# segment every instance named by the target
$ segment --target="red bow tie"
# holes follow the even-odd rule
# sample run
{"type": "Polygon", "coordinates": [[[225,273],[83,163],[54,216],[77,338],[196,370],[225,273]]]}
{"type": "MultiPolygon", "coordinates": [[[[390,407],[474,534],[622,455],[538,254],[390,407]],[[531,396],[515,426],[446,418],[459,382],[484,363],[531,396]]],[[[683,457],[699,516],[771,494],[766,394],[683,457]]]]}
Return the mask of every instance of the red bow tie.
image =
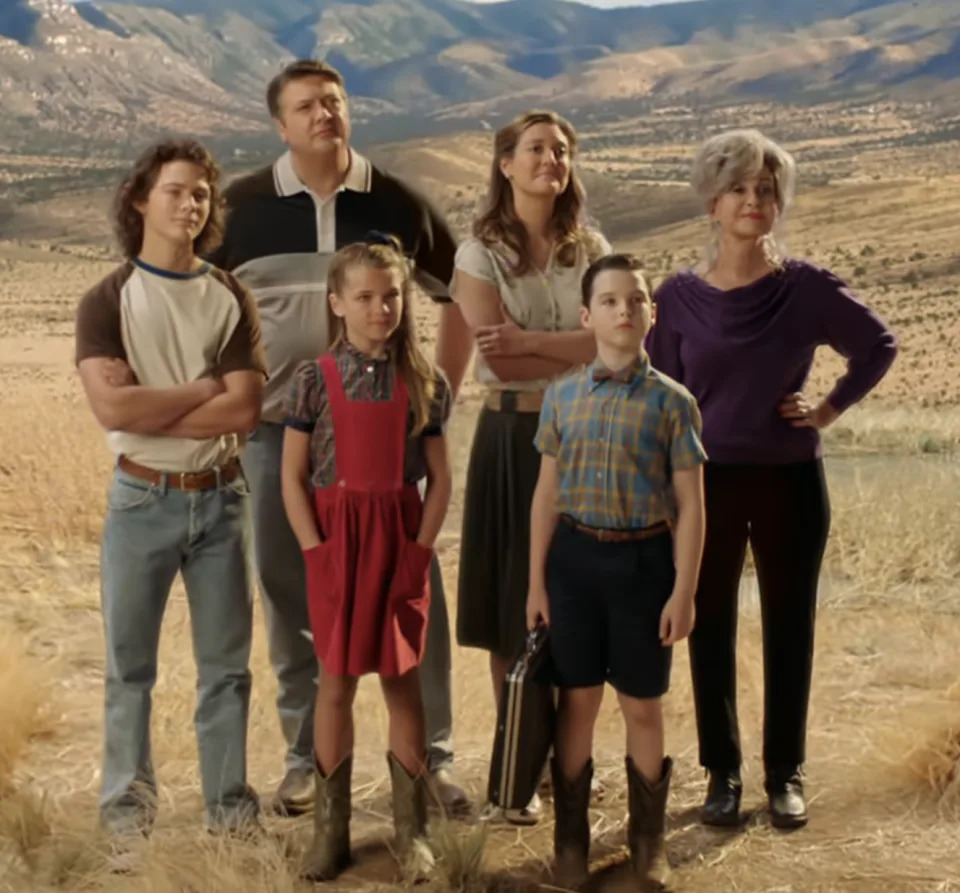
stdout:
{"type": "Polygon", "coordinates": [[[632,381],[634,374],[632,366],[628,366],[620,370],[615,371],[600,367],[595,367],[593,371],[593,381],[598,382],[611,381],[619,383],[628,384],[632,381]]]}

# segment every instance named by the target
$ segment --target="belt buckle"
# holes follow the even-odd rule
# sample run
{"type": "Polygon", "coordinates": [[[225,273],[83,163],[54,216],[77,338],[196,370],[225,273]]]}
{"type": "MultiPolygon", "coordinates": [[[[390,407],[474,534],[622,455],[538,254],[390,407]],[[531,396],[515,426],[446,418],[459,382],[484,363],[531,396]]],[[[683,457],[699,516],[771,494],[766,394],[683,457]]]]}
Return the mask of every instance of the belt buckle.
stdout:
{"type": "Polygon", "coordinates": [[[186,477],[189,472],[181,471],[179,474],[179,489],[182,491],[186,491],[186,477]]]}
{"type": "Polygon", "coordinates": [[[613,539],[612,532],[602,528],[596,530],[596,537],[598,541],[603,542],[610,542],[614,541],[613,539]]]}

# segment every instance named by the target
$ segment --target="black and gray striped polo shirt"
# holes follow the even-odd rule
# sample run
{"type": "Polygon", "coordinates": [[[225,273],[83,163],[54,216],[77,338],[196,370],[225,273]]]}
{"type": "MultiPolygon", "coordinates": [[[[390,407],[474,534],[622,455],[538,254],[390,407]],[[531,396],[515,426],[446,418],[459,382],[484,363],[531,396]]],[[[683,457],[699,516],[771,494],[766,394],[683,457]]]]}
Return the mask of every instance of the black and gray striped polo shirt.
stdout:
{"type": "Polygon", "coordinates": [[[226,191],[228,211],[224,242],[209,260],[234,274],[253,294],[257,303],[270,375],[265,389],[263,420],[282,423],[281,402],[294,371],[301,361],[315,357],[327,342],[326,273],[334,251],[363,237],[373,229],[397,236],[416,266],[420,283],[436,302],[450,301],[446,289],[454,269],[455,241],[446,224],[429,202],[396,178],[376,168],[365,157],[351,150],[351,166],[340,190],[324,200],[310,191],[296,174],[289,151],[273,164],[233,182],[226,191]]]}

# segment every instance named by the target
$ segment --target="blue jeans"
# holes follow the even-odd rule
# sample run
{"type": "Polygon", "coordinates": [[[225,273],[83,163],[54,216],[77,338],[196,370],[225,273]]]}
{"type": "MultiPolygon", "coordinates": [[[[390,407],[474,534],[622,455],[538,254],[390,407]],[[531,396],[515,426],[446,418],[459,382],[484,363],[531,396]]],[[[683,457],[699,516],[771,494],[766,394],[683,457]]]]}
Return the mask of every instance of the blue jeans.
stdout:
{"type": "MultiPolygon", "coordinates": [[[[300,548],[290,527],[282,501],[280,477],[282,455],[283,425],[263,421],[246,445],[242,462],[252,490],[255,554],[263,601],[271,664],[278,681],[277,706],[282,730],[287,744],[286,769],[298,768],[313,772],[313,720],[317,681],[320,672],[311,640],[303,634],[310,629],[306,597],[305,569],[300,548]]],[[[451,650],[449,622],[439,562],[434,558],[431,567],[431,601],[425,652],[420,671],[428,745],[428,769],[449,768],[453,760],[451,686],[451,650]]]]}
{"type": "Polygon", "coordinates": [[[149,832],[156,810],[156,785],[150,745],[151,692],[156,680],[160,626],[170,590],[178,571],[183,574],[191,620],[193,650],[198,672],[195,720],[206,821],[213,828],[233,828],[258,812],[257,798],[246,782],[246,742],[251,684],[249,665],[252,631],[252,603],[247,565],[248,493],[243,476],[203,491],[185,492],[162,485],[155,486],[117,469],[109,491],[101,554],[101,591],[106,647],[105,706],[105,740],[100,808],[103,826],[116,833],[149,832]]]}

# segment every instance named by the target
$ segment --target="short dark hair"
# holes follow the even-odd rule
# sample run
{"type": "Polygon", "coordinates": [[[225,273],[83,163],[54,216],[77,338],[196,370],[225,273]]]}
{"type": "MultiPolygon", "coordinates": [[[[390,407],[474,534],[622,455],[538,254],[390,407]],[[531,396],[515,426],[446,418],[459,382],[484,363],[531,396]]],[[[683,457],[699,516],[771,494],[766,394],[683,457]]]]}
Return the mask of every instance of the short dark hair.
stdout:
{"type": "Polygon", "coordinates": [[[342,74],[335,68],[322,60],[306,59],[298,59],[288,65],[268,83],[266,95],[266,101],[271,117],[277,119],[280,115],[280,98],[286,86],[293,81],[300,80],[311,77],[318,77],[337,84],[343,93],[346,94],[345,83],[342,74]]]}
{"type": "Polygon", "coordinates": [[[596,278],[603,272],[611,270],[639,273],[644,286],[644,291],[649,296],[649,286],[643,273],[644,264],[637,256],[627,253],[617,253],[603,256],[591,264],[583,276],[581,283],[581,289],[582,303],[584,307],[589,307],[596,278]]]}
{"type": "Polygon", "coordinates": [[[211,191],[209,216],[202,230],[195,239],[193,247],[196,254],[203,255],[219,247],[224,231],[224,207],[220,187],[220,167],[204,145],[193,139],[171,139],[154,144],[143,152],[119,186],[115,195],[112,218],[115,234],[125,258],[135,258],[142,249],[144,230],[143,216],[134,205],[145,202],[156,183],[163,166],[171,162],[182,161],[192,163],[203,169],[211,191]]]}

